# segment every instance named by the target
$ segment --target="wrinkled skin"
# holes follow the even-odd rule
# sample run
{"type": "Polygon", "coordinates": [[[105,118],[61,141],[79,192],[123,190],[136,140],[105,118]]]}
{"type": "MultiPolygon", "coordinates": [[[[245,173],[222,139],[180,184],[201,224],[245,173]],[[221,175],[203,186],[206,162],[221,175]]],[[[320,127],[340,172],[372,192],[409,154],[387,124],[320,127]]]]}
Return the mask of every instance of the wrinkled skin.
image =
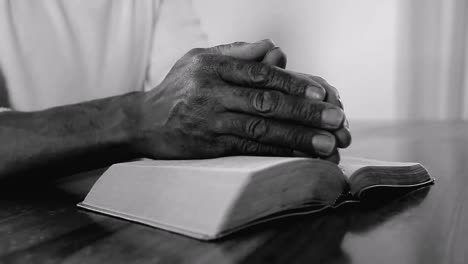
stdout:
{"type": "Polygon", "coordinates": [[[177,62],[160,85],[142,96],[141,113],[138,124],[140,132],[135,143],[135,150],[145,157],[170,159],[208,158],[229,155],[307,156],[326,158],[336,162],[339,160],[337,148],[346,147],[352,142],[338,92],[322,78],[284,70],[286,58],[281,49],[275,48],[271,41],[264,41],[259,43],[237,43],[206,49],[195,49],[190,51],[177,62]]]}

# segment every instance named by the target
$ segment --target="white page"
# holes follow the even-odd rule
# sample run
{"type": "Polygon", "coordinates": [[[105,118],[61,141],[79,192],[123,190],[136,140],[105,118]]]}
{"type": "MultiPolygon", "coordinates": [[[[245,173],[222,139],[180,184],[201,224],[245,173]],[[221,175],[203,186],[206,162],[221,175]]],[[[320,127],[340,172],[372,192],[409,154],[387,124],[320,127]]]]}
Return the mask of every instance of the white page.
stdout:
{"type": "Polygon", "coordinates": [[[275,157],[249,156],[231,156],[229,157],[225,157],[210,159],[173,160],[158,160],[144,159],[127,164],[135,166],[147,166],[170,167],[198,168],[219,170],[220,169],[225,170],[248,171],[254,171],[270,167],[276,165],[298,160],[309,160],[309,158],[275,157]]]}

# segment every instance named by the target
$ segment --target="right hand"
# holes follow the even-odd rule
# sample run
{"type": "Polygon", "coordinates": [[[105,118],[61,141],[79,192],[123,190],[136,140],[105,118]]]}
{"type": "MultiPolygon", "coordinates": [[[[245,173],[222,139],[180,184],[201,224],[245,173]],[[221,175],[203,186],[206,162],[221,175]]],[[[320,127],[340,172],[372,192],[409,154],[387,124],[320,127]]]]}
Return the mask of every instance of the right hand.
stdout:
{"type": "MultiPolygon", "coordinates": [[[[319,82],[326,91],[326,96],[324,101],[333,104],[338,107],[344,110],[344,108],[337,89],[329,84],[327,81],[320,77],[304,74],[307,78],[311,78],[316,81],[319,82]]],[[[279,67],[285,70],[287,62],[287,58],[286,54],[282,51],[280,47],[274,47],[268,51],[262,60],[262,64],[263,63],[270,65],[279,67]]],[[[351,133],[350,133],[348,120],[346,119],[344,122],[343,127],[333,132],[336,138],[338,147],[340,148],[344,148],[348,147],[351,143],[351,133]]],[[[339,164],[340,158],[340,154],[338,150],[333,154],[325,159],[339,164]]],[[[309,157],[310,154],[297,151],[293,152],[298,156],[302,156],[309,157]]]]}
{"type": "Polygon", "coordinates": [[[138,128],[139,132],[135,141],[134,148],[140,155],[158,159],[176,159],[207,158],[230,155],[258,155],[293,156],[295,150],[306,153],[314,157],[326,158],[336,153],[337,147],[350,144],[347,142],[337,143],[335,132],[343,128],[345,117],[341,108],[331,103],[322,101],[327,97],[326,90],[321,83],[303,74],[291,72],[259,62],[273,46],[272,42],[265,41],[253,44],[237,43],[205,49],[195,49],[190,51],[177,62],[159,86],[143,95],[138,128]]]}

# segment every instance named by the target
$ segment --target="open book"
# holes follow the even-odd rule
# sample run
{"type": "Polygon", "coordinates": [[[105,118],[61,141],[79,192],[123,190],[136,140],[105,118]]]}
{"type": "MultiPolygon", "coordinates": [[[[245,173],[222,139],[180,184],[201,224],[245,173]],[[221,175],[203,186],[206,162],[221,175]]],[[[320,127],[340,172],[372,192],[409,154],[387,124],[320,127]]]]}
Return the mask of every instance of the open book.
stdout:
{"type": "Polygon", "coordinates": [[[433,182],[427,171],[419,163],[394,163],[344,157],[339,166],[325,160],[303,158],[234,156],[213,159],[197,160],[143,160],[112,165],[96,182],[84,200],[79,206],[91,210],[160,228],[204,240],[215,239],[251,225],[290,215],[304,214],[338,206],[346,202],[373,198],[365,194],[388,191],[392,192],[414,189],[433,182]]]}

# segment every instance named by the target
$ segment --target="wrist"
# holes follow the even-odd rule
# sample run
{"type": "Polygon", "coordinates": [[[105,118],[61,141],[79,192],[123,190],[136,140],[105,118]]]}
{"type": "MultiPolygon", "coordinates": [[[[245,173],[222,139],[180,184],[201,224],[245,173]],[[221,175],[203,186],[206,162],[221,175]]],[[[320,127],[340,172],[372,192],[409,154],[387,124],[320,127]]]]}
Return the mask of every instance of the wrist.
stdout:
{"type": "Polygon", "coordinates": [[[135,158],[141,158],[143,157],[157,159],[165,159],[171,157],[170,152],[170,146],[173,141],[171,137],[172,133],[165,128],[165,123],[168,116],[167,111],[167,105],[159,100],[153,100],[156,95],[146,92],[127,94],[128,98],[125,99],[126,109],[126,139],[128,148],[135,158]]]}
{"type": "Polygon", "coordinates": [[[142,107],[144,95],[144,92],[134,92],[115,97],[111,102],[110,110],[114,125],[114,126],[118,132],[113,135],[117,136],[115,140],[121,149],[122,147],[127,152],[130,157],[135,158],[141,157],[142,155],[139,150],[135,147],[137,142],[141,141],[142,119],[142,107]]]}

